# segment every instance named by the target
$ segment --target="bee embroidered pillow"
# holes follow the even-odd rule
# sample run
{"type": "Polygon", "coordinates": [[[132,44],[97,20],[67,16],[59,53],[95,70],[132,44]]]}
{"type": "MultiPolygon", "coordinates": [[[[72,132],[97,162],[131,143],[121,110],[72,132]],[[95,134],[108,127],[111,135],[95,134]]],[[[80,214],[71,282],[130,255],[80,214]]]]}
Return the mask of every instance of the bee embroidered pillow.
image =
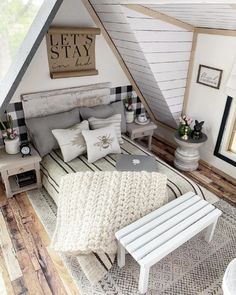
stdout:
{"type": "Polygon", "coordinates": [[[112,153],[121,153],[120,147],[119,144],[116,133],[115,127],[111,124],[110,126],[94,130],[83,130],[82,132],[82,136],[83,134],[86,144],[87,148],[87,152],[88,162],[92,163],[105,156],[112,153]]]}
{"type": "Polygon", "coordinates": [[[52,132],[58,143],[60,147],[64,162],[68,162],[72,160],[80,155],[85,153],[86,151],[86,145],[84,139],[82,135],[82,130],[88,130],[89,126],[88,121],[83,121],[83,122],[76,124],[69,128],[65,129],[56,129],[52,130],[52,132]]]}

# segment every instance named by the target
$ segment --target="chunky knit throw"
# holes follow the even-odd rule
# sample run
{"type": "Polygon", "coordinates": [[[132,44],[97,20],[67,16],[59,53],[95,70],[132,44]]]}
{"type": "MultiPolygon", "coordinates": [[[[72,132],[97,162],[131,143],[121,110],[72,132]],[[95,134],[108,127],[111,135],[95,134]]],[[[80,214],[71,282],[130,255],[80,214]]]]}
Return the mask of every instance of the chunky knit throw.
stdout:
{"type": "Polygon", "coordinates": [[[116,253],[117,247],[115,237],[115,232],[163,205],[167,202],[166,186],[167,176],[154,172],[150,173],[145,171],[139,172],[120,172],[116,171],[112,172],[81,172],[67,175],[61,180],[58,206],[57,223],[51,245],[56,251],[65,252],[73,254],[86,254],[92,252],[116,253]]]}

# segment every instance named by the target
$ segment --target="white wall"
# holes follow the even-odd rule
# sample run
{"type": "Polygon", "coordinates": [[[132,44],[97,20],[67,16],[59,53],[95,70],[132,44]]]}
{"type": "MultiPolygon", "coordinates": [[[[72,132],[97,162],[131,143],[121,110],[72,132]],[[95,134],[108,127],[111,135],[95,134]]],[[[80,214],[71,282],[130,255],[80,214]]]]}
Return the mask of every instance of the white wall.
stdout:
{"type": "Polygon", "coordinates": [[[225,84],[229,75],[236,57],[236,37],[232,37],[212,35],[200,34],[198,38],[194,64],[188,104],[186,113],[196,119],[205,121],[204,131],[208,136],[208,141],[201,149],[201,158],[205,161],[232,176],[236,178],[236,168],[216,157],[213,154],[220,126],[223,113],[227,97],[225,90],[225,84]],[[222,82],[219,90],[215,89],[196,83],[199,64],[202,64],[218,68],[223,70],[222,82]]]}
{"type": "MultiPolygon", "coordinates": [[[[49,75],[49,70],[47,56],[46,42],[45,37],[42,42],[26,72],[22,80],[13,97],[11,102],[20,101],[20,94],[55,89],[84,85],[102,82],[112,82],[112,87],[129,85],[130,83],[125,75],[118,62],[102,35],[96,36],[96,67],[99,71],[99,75],[93,76],[58,79],[51,79],[49,75]]],[[[80,0],[65,0],[59,10],[53,22],[53,25],[84,27],[95,27],[94,23],[86,9],[80,0]]]]}

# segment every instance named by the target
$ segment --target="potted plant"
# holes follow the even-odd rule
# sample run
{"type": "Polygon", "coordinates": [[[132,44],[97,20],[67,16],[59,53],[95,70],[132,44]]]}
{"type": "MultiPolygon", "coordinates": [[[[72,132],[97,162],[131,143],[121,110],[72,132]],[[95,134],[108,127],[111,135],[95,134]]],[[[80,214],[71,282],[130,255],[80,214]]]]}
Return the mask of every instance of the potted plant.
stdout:
{"type": "Polygon", "coordinates": [[[16,154],[19,152],[20,148],[20,141],[17,132],[13,127],[13,121],[11,115],[6,114],[6,120],[3,124],[3,122],[0,118],[0,122],[2,131],[2,135],[4,139],[6,153],[11,154],[16,154]]]}
{"type": "Polygon", "coordinates": [[[182,139],[187,140],[188,140],[189,136],[190,136],[192,131],[191,126],[192,122],[193,122],[192,118],[191,118],[186,115],[184,115],[180,117],[179,120],[180,121],[178,129],[179,135],[180,135],[182,139]]]}
{"type": "Polygon", "coordinates": [[[128,123],[132,123],[134,120],[134,113],[132,101],[132,96],[127,96],[124,100],[124,102],[126,110],[126,122],[128,123]]]}

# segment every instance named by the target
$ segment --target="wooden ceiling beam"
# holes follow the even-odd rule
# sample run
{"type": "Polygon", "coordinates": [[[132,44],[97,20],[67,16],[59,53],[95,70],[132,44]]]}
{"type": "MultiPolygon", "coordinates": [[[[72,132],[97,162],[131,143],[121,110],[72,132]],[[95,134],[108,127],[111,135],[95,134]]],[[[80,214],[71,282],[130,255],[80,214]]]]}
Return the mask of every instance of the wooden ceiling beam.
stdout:
{"type": "Polygon", "coordinates": [[[195,55],[197,43],[198,33],[196,30],[194,30],[192,44],[190,59],[188,70],[186,85],[184,97],[182,112],[183,115],[186,114],[187,110],[188,101],[189,99],[190,87],[192,80],[193,68],[195,59],[195,55]]]}
{"type": "Polygon", "coordinates": [[[103,36],[116,57],[122,69],[123,70],[134,89],[150,116],[153,121],[157,123],[158,121],[155,117],[154,113],[153,113],[140,90],[125,63],[123,59],[112,40],[105,28],[99,17],[93,7],[89,0],[82,0],[83,3],[96,25],[96,26],[100,28],[103,36]]]}
{"type": "Polygon", "coordinates": [[[230,4],[231,8],[236,9],[236,4],[230,4]]]}
{"type": "Polygon", "coordinates": [[[124,4],[122,5],[137,12],[153,18],[155,19],[159,19],[160,20],[168,23],[179,27],[186,30],[190,31],[194,31],[194,26],[191,25],[187,23],[181,21],[175,18],[171,17],[167,15],[151,9],[141,5],[135,4],[124,4]]]}
{"type": "Polygon", "coordinates": [[[218,35],[229,36],[236,37],[236,30],[221,29],[207,28],[198,27],[194,30],[198,33],[201,34],[207,34],[218,35]]]}

